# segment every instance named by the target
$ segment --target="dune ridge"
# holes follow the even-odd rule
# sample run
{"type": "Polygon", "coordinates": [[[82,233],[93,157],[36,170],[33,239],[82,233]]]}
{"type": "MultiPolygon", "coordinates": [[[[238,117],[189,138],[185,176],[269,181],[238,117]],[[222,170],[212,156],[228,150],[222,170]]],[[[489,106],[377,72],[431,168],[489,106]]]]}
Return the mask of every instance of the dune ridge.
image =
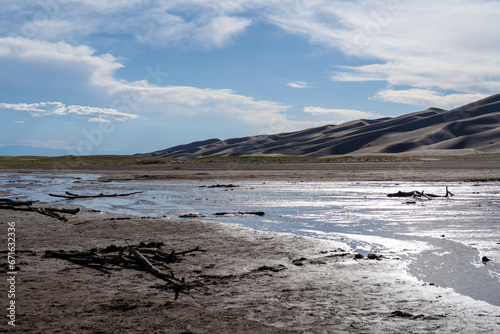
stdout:
{"type": "Polygon", "coordinates": [[[481,153],[500,153],[500,93],[451,110],[435,108],[395,117],[387,117],[369,120],[363,119],[352,121],[338,125],[329,125],[292,132],[268,135],[260,135],[222,140],[218,139],[210,139],[177,146],[145,154],[144,155],[187,159],[208,157],[253,155],[266,156],[277,156],[281,155],[294,156],[325,157],[344,155],[410,155],[414,156],[453,155],[481,153]]]}

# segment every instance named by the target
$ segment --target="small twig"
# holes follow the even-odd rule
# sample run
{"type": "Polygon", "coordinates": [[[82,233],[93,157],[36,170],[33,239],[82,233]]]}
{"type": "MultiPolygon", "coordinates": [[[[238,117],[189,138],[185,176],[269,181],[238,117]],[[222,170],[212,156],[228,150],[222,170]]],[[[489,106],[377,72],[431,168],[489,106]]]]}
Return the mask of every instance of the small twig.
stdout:
{"type": "Polygon", "coordinates": [[[194,252],[207,252],[207,250],[203,250],[199,249],[199,246],[197,246],[197,247],[191,250],[184,251],[180,252],[176,252],[173,254],[178,255],[183,255],[194,252]]]}

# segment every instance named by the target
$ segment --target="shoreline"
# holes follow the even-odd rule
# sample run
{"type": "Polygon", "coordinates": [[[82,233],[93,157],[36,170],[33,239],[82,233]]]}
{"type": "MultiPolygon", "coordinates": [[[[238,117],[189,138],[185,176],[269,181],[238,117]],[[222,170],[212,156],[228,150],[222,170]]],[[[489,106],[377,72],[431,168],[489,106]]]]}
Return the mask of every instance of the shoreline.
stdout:
{"type": "MultiPolygon", "coordinates": [[[[162,218],[152,218],[102,213],[80,207],[80,213],[67,216],[68,223],[33,212],[0,210],[0,227],[7,232],[7,222],[16,221],[16,250],[36,253],[17,253],[18,273],[16,300],[17,306],[17,327],[28,333],[65,331],[120,333],[141,331],[172,333],[339,333],[396,333],[409,331],[451,333],[492,333],[500,330],[500,308],[436,286],[426,285],[407,275],[400,260],[385,258],[379,260],[357,259],[341,250],[342,244],[300,236],[259,231],[224,223],[162,218]],[[125,246],[126,239],[132,244],[143,242],[164,242],[165,251],[181,251],[197,247],[207,251],[182,257],[182,261],[169,265],[171,271],[197,287],[175,301],[172,292],[161,290],[163,281],[143,271],[108,268],[109,275],[93,268],[85,267],[60,259],[44,258],[42,253],[47,250],[82,251],[114,245],[125,246]]],[[[36,203],[41,207],[75,207],[71,205],[36,203]]],[[[6,233],[2,233],[2,244],[6,243],[6,233]]]]}
{"type": "Polygon", "coordinates": [[[451,181],[477,182],[486,181],[500,181],[500,156],[495,155],[475,158],[457,157],[435,158],[430,157],[416,161],[319,162],[313,163],[296,162],[292,163],[198,163],[177,161],[169,163],[151,164],[108,164],[100,163],[92,164],[83,162],[79,165],[53,165],[28,167],[23,165],[16,167],[0,166],[0,173],[38,173],[61,174],[103,174],[102,180],[115,181],[160,182],[211,181],[341,181],[416,181],[420,182],[451,181]]]}

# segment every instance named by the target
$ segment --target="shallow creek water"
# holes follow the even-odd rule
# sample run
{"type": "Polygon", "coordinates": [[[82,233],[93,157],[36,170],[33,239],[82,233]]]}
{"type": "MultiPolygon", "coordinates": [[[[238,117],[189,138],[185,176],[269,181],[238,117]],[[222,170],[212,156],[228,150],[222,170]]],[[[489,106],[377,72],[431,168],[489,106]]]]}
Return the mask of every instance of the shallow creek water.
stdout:
{"type": "Polygon", "coordinates": [[[237,182],[236,187],[226,188],[222,187],[210,188],[213,183],[153,183],[101,182],[98,175],[0,174],[0,188],[18,198],[51,202],[78,204],[106,212],[144,216],[176,218],[180,215],[195,213],[206,215],[200,219],[239,224],[256,229],[296,234],[344,242],[346,250],[363,254],[374,252],[387,256],[401,258],[410,274],[425,282],[453,289],[459,293],[500,306],[500,182],[423,183],[409,182],[237,182]],[[125,197],[68,200],[49,196],[49,192],[62,194],[66,191],[82,194],[145,192],[125,197]],[[388,193],[417,190],[442,195],[446,193],[445,186],[456,195],[450,198],[416,199],[386,197],[388,193]],[[212,216],[215,212],[264,211],[265,216],[212,216]],[[481,259],[485,255],[492,260],[484,264],[481,259]]]}

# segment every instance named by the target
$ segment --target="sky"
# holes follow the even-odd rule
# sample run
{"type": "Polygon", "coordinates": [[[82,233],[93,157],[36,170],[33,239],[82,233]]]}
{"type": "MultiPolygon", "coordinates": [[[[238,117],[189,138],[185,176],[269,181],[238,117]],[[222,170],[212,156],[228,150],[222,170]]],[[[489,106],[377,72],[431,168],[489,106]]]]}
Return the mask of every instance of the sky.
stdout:
{"type": "Polygon", "coordinates": [[[433,107],[451,109],[500,92],[500,1],[432,0],[324,0],[129,0],[117,1],[95,0],[50,0],[22,1],[0,0],[0,155],[34,154],[49,155],[131,154],[149,152],[195,141],[215,138],[219,139],[286,132],[330,124],[338,124],[352,120],[396,116],[433,107]]]}

